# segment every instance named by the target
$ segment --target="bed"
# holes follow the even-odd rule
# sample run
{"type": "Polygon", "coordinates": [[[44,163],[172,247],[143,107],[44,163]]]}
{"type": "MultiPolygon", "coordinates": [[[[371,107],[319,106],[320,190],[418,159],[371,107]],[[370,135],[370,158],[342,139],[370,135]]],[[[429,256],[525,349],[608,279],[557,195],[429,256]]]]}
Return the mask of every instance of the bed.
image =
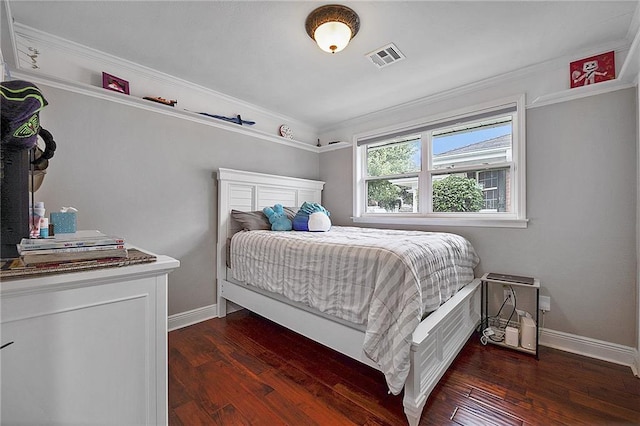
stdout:
{"type": "MultiPolygon", "coordinates": [[[[404,389],[403,406],[409,425],[418,425],[425,404],[430,393],[468,339],[480,320],[480,304],[479,279],[474,279],[472,273],[457,271],[464,285],[444,290],[446,302],[440,305],[439,296],[420,291],[422,304],[418,303],[420,314],[417,320],[415,308],[402,301],[402,306],[408,310],[408,320],[398,328],[403,330],[407,338],[381,342],[370,336],[379,334],[370,332],[374,322],[368,317],[363,319],[360,307],[343,315],[325,306],[308,307],[308,300],[290,300],[291,294],[280,294],[269,282],[271,276],[263,271],[253,276],[240,273],[229,268],[234,259],[239,262],[238,248],[249,247],[267,238],[272,242],[277,234],[291,234],[266,231],[242,232],[233,239],[234,255],[229,258],[231,238],[241,227],[231,216],[231,210],[250,212],[279,203],[285,206],[300,206],[304,201],[320,203],[324,182],[227,169],[218,169],[218,242],[217,246],[218,316],[226,316],[228,301],[237,304],[350,357],[382,371],[391,392],[396,394],[404,389]],[[378,347],[391,347],[395,350],[397,345],[398,351],[389,356],[375,352],[378,347]],[[260,281],[263,276],[266,281],[257,287],[244,282],[260,281]],[[423,317],[428,310],[427,305],[436,310],[423,317]],[[398,366],[399,376],[394,372],[398,366]]],[[[356,238],[350,233],[356,231],[349,227],[336,227],[328,233],[297,233],[312,234],[316,245],[334,234],[347,233],[346,239],[356,238]]],[[[347,259],[345,253],[358,251],[350,247],[335,259],[347,259]]],[[[420,275],[415,268],[409,274],[420,275]]],[[[381,299],[388,300],[390,294],[385,294],[381,299]]],[[[370,300],[381,300],[375,294],[370,300]]],[[[386,248],[373,248],[386,253],[386,248]]],[[[305,240],[294,244],[308,244],[305,240]]],[[[400,285],[407,279],[399,279],[400,285]]],[[[406,284],[404,291],[412,287],[406,284]]],[[[390,325],[382,324],[382,330],[390,325]]],[[[277,242],[279,248],[284,242],[277,242]]]]}

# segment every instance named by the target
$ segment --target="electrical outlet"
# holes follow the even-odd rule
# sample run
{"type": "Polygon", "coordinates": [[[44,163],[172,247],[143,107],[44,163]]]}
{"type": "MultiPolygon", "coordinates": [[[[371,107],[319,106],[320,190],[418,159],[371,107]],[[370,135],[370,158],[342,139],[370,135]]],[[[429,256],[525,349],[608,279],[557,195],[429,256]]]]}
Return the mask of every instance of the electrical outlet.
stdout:
{"type": "Polygon", "coordinates": [[[550,297],[548,296],[539,296],[539,309],[546,312],[550,311],[550,297]]]}
{"type": "Polygon", "coordinates": [[[513,305],[512,294],[511,290],[507,287],[503,287],[504,296],[502,300],[507,302],[504,304],[508,304],[513,305]]]}

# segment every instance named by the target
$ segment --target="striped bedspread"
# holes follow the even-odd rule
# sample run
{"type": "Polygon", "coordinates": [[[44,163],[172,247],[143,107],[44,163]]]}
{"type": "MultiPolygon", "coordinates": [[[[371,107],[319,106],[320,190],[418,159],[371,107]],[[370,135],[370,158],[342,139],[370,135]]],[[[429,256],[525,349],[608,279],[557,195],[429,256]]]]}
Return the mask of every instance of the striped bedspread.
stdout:
{"type": "Polygon", "coordinates": [[[474,278],[473,268],[479,263],[479,259],[470,243],[464,238],[456,234],[333,226],[329,232],[295,232],[253,231],[236,233],[231,240],[231,262],[233,279],[276,293],[325,313],[366,327],[364,353],[378,364],[385,376],[390,391],[394,394],[400,393],[408,375],[410,364],[409,357],[413,331],[425,315],[438,307],[474,278]]]}

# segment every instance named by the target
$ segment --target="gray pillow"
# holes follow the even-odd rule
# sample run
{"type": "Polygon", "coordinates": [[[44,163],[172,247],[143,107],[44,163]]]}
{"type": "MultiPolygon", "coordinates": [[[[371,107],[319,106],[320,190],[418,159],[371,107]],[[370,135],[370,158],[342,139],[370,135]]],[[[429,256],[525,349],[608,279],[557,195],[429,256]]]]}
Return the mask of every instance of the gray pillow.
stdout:
{"type": "Polygon", "coordinates": [[[268,219],[262,211],[251,211],[247,212],[235,210],[231,210],[231,215],[234,220],[240,224],[243,230],[271,230],[271,225],[268,219]]]}

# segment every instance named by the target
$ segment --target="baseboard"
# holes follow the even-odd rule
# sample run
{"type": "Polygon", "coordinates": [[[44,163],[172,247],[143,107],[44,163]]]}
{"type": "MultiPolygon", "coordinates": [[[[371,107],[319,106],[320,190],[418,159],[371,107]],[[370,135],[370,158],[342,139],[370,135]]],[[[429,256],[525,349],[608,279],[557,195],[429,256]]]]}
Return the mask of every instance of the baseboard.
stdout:
{"type": "MultiPolygon", "coordinates": [[[[218,314],[217,303],[192,310],[171,315],[168,318],[168,331],[172,331],[207,320],[214,318],[218,318],[218,314]]],[[[237,311],[243,309],[242,307],[232,303],[233,302],[228,302],[227,309],[227,314],[229,314],[237,311]]]]}
{"type": "Polygon", "coordinates": [[[217,304],[214,304],[176,314],[168,316],[168,331],[172,331],[178,329],[204,321],[213,318],[217,318],[218,316],[217,304]]]}
{"type": "Polygon", "coordinates": [[[638,376],[638,351],[634,348],[617,344],[557,331],[546,329],[541,329],[539,343],[541,345],[573,353],[630,367],[635,375],[638,376]]]}

